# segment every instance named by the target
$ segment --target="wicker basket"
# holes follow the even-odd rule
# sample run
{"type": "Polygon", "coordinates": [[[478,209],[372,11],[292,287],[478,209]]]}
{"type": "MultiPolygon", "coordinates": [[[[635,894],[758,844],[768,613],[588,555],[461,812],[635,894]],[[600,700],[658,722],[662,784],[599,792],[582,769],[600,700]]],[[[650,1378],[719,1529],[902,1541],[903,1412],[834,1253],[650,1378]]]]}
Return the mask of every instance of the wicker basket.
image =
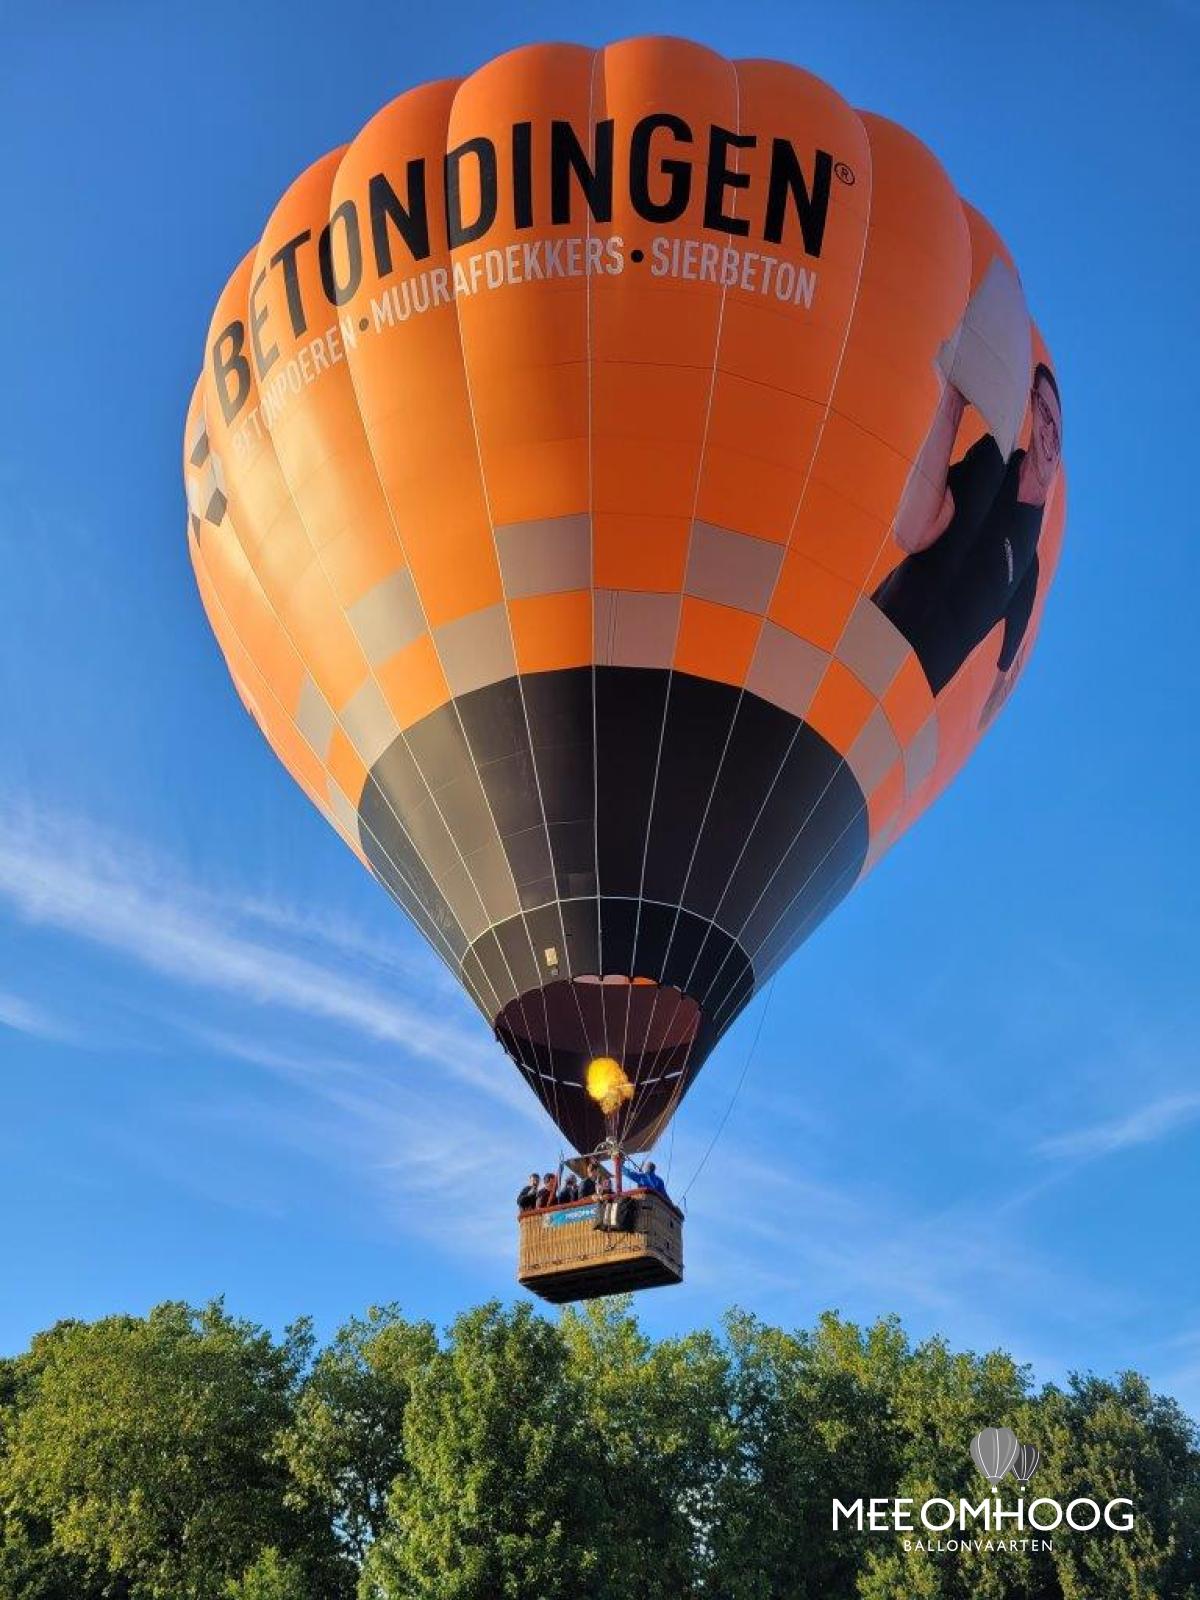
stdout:
{"type": "Polygon", "coordinates": [[[649,1191],[636,1191],[622,1197],[630,1212],[627,1228],[618,1230],[604,1224],[611,1216],[613,1203],[589,1200],[520,1214],[518,1281],[549,1302],[560,1303],[678,1283],[683,1277],[682,1214],[667,1200],[649,1191]]]}

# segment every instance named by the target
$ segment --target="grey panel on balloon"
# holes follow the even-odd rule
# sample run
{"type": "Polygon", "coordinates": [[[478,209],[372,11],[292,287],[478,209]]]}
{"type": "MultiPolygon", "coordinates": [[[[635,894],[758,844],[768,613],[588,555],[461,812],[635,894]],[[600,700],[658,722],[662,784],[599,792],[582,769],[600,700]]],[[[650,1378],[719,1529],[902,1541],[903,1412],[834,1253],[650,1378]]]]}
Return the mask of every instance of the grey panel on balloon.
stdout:
{"type": "Polygon", "coordinates": [[[342,709],[341,721],[356,751],[366,766],[370,768],[390,746],[399,732],[399,727],[377,681],[369,677],[342,709]]]}
{"type": "Polygon", "coordinates": [[[333,710],[311,676],[306,674],[302,686],[295,718],[297,729],[319,758],[324,760],[327,756],[336,724],[336,719],[333,710]]]}
{"type": "Polygon", "coordinates": [[[938,725],[936,713],[932,713],[925,721],[904,750],[905,778],[906,790],[910,795],[917,790],[934,769],[936,763],[938,746],[938,725]]]}
{"type": "Polygon", "coordinates": [[[457,696],[510,677],[515,671],[515,660],[506,606],[501,602],[442,625],[434,630],[434,641],[452,695],[457,696]]]}
{"type": "Polygon", "coordinates": [[[376,667],[424,634],[425,622],[411,573],[406,567],[388,576],[373,587],[347,610],[347,618],[369,662],[376,667]]]}
{"type": "Polygon", "coordinates": [[[697,520],[692,527],[684,589],[690,596],[760,614],[765,611],[776,582],[784,554],[784,547],[780,544],[734,532],[697,520]]]}
{"type": "Polygon", "coordinates": [[[892,683],[911,650],[908,640],[884,613],[869,599],[860,597],[847,621],[843,633],[836,646],[836,655],[872,693],[876,699],[880,699],[892,683]]]}
{"type": "Polygon", "coordinates": [[[655,668],[669,668],[672,661],[678,632],[681,601],[679,594],[603,589],[594,590],[594,624],[595,658],[597,665],[655,668]]]}
{"type": "Polygon", "coordinates": [[[806,714],[830,659],[829,654],[770,621],[764,621],[745,687],[753,693],[798,717],[806,714]]]}
{"type": "Polygon", "coordinates": [[[901,749],[886,714],[877,706],[847,752],[846,760],[865,796],[869,795],[901,757],[901,749]]]}
{"type": "Polygon", "coordinates": [[[585,514],[499,526],[495,530],[496,545],[506,596],[517,598],[589,588],[591,583],[591,519],[585,514]]]}

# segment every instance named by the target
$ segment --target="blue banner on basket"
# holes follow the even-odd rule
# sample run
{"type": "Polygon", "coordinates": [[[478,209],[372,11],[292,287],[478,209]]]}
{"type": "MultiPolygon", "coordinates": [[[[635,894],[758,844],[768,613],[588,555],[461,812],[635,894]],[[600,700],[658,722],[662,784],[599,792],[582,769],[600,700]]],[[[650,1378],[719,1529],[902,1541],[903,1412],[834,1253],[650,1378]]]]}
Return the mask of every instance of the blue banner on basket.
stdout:
{"type": "Polygon", "coordinates": [[[573,1207],[569,1210],[555,1211],[548,1212],[543,1218],[543,1227],[548,1228],[564,1226],[585,1222],[592,1223],[595,1219],[595,1207],[590,1205],[573,1207]]]}

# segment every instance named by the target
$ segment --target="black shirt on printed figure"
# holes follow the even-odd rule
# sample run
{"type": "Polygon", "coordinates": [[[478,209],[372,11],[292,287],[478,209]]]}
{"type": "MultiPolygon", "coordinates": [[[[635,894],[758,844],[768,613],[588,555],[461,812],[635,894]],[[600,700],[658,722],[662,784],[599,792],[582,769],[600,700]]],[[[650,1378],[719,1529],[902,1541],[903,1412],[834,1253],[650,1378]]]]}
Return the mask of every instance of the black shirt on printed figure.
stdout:
{"type": "Polygon", "coordinates": [[[953,497],[954,514],[942,535],[930,547],[906,557],[876,589],[872,600],[910,642],[935,696],[955,675],[969,655],[1002,618],[1006,627],[996,667],[1005,672],[1016,657],[1031,617],[1038,582],[1038,544],[1045,507],[1018,500],[1020,468],[1026,452],[1017,449],[1006,463],[994,438],[986,434],[948,472],[947,485],[953,497]]]}

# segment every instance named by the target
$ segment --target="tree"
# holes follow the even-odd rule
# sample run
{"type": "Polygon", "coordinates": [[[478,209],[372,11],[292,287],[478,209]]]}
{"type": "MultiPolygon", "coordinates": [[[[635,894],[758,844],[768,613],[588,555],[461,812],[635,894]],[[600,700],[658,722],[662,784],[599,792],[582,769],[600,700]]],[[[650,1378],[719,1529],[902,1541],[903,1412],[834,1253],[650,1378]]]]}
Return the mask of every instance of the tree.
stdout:
{"type": "Polygon", "coordinates": [[[266,1547],[241,1579],[228,1581],[224,1590],[225,1600],[319,1600],[311,1589],[302,1564],[295,1559],[287,1560],[273,1547],[266,1547]]]}
{"type": "Polygon", "coordinates": [[[44,1517],[32,1516],[12,1505],[7,1489],[8,1475],[6,1469],[20,1412],[31,1400],[40,1360],[57,1335],[75,1324],[63,1323],[39,1336],[32,1350],[19,1359],[0,1359],[0,1595],[6,1600],[106,1600],[104,1583],[80,1558],[66,1554],[55,1547],[50,1526],[44,1517]]]}
{"type": "Polygon", "coordinates": [[[55,1548],[47,1526],[9,1515],[0,1522],[0,1595],[6,1600],[109,1600],[110,1591],[80,1560],[64,1555],[55,1548]]]}
{"type": "Polygon", "coordinates": [[[1174,1401],[1153,1395],[1143,1377],[1128,1371],[1111,1380],[1073,1374],[1065,1391],[1047,1387],[1029,1427],[1040,1427],[1047,1472],[1039,1472],[1039,1492],[1067,1503],[1079,1496],[1103,1503],[1123,1496],[1131,1501],[1135,1521],[1127,1533],[1110,1530],[1102,1523],[1093,1533],[1059,1529],[1054,1536],[1054,1563],[1064,1600],[1200,1600],[1200,1457],[1196,1430],[1174,1401]]]}
{"type": "Polygon", "coordinates": [[[713,1592],[724,1600],[799,1600],[852,1592],[863,1549],[831,1529],[831,1497],[888,1494],[899,1470],[900,1447],[892,1409],[895,1387],[909,1353],[905,1339],[895,1321],[881,1321],[867,1331],[827,1313],[814,1332],[784,1332],[737,1311],[725,1319],[732,1360],[732,1468],[723,1486],[714,1535],[713,1592]]]}
{"type": "Polygon", "coordinates": [[[332,1344],[319,1354],[300,1391],[294,1421],[282,1436],[282,1448],[295,1484],[288,1498],[301,1508],[316,1500],[353,1561],[359,1566],[384,1527],[389,1489],[405,1471],[404,1421],[415,1380],[437,1354],[437,1339],[431,1323],[406,1323],[395,1306],[370,1309],[365,1319],[353,1318],[339,1330],[332,1344]]]}
{"type": "Polygon", "coordinates": [[[728,1357],[717,1339],[703,1332],[654,1344],[639,1329],[629,1296],[618,1300],[598,1301],[565,1314],[561,1326],[568,1353],[568,1371],[579,1391],[589,1438],[586,1458],[598,1527],[599,1566],[588,1596],[598,1600],[635,1593],[644,1600],[677,1600],[699,1593],[709,1562],[709,1537],[728,1446],[728,1357]]]}
{"type": "MultiPolygon", "coordinates": [[[[898,1477],[891,1493],[911,1500],[916,1507],[936,1496],[977,1506],[992,1492],[973,1466],[969,1442],[980,1429],[1001,1424],[1013,1427],[1021,1438],[1036,1438],[1026,1422],[1030,1374],[1001,1352],[953,1352],[943,1338],[931,1338],[910,1351],[895,1376],[891,1399],[899,1444],[898,1477]]],[[[969,1548],[945,1553],[918,1548],[918,1543],[938,1545],[938,1535],[923,1527],[885,1542],[874,1536],[858,1588],[866,1600],[993,1600],[1040,1600],[1056,1593],[1050,1559],[1030,1547],[1006,1551],[1000,1561],[986,1546],[987,1539],[1004,1535],[974,1520],[964,1536],[969,1548]],[[984,1548],[970,1547],[978,1537],[984,1548]]]]}
{"type": "Polygon", "coordinates": [[[396,1479],[389,1500],[387,1526],[368,1555],[360,1593],[371,1600],[512,1600],[587,1594],[603,1563],[597,1540],[599,1521],[589,1437],[579,1388],[569,1372],[565,1344],[559,1331],[522,1304],[510,1313],[491,1303],[456,1319],[448,1343],[416,1378],[403,1425],[407,1470],[396,1479]]]}
{"type": "Polygon", "coordinates": [[[198,1311],[178,1303],[159,1306],[145,1319],[123,1316],[63,1327],[33,1343],[28,1393],[13,1412],[4,1458],[5,1499],[21,1526],[46,1529],[54,1551],[75,1560],[132,1600],[213,1600],[270,1545],[308,1560],[333,1596],[340,1585],[330,1540],[314,1518],[288,1505],[289,1478],[278,1448],[312,1344],[307,1325],[300,1324],[277,1343],[264,1330],[230,1317],[219,1303],[198,1311]]]}
{"type": "MultiPolygon", "coordinates": [[[[651,1340],[625,1299],[568,1311],[558,1321],[492,1304],[461,1315],[442,1339],[389,1306],[348,1322],[317,1356],[305,1323],[278,1338],[213,1307],[160,1306],[147,1317],[58,1324],[0,1367],[0,1600],[351,1600],[476,1600],[987,1600],[1200,1600],[1200,1435],[1178,1406],[1131,1373],[1035,1389],[1028,1371],[1000,1352],[960,1353],[938,1338],[912,1346],[894,1318],[863,1328],[829,1313],[811,1330],[782,1330],[735,1311],[720,1331],[651,1340]],[[1004,1505],[1132,1502],[1130,1528],[1047,1529],[1053,1549],[915,1549],[925,1499],[992,1503],[998,1494],[1004,1505]],[[968,1453],[973,1434],[1004,1425],[1042,1453],[1029,1489],[1010,1479],[990,1493],[968,1453]],[[913,1503],[914,1532],[831,1527],[832,1499],[913,1503]]],[[[966,1536],[1005,1537],[980,1514],[966,1536]]]]}

